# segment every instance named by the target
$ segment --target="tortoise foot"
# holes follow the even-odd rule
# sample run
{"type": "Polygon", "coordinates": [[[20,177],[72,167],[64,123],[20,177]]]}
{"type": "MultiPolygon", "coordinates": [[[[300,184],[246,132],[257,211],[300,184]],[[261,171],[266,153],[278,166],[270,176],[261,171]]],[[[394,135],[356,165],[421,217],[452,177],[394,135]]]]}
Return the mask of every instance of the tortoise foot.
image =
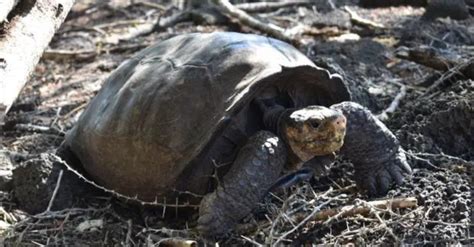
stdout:
{"type": "Polygon", "coordinates": [[[411,173],[411,169],[406,160],[405,154],[394,134],[366,108],[354,102],[343,102],[330,107],[342,111],[347,119],[347,130],[343,146],[340,151],[342,155],[350,160],[354,165],[356,177],[356,182],[359,188],[367,192],[369,196],[382,196],[387,193],[391,183],[394,182],[398,184],[402,183],[404,175],[411,173]]]}

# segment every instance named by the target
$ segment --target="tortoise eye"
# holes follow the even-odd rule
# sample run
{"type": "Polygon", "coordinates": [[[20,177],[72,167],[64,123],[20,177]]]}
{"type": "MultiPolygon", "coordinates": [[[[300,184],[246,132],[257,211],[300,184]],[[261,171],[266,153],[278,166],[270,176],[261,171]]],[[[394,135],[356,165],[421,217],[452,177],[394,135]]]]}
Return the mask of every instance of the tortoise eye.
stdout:
{"type": "Polygon", "coordinates": [[[311,121],[310,124],[314,129],[315,127],[315,129],[319,127],[320,123],[319,125],[319,122],[315,121],[311,121]]]}

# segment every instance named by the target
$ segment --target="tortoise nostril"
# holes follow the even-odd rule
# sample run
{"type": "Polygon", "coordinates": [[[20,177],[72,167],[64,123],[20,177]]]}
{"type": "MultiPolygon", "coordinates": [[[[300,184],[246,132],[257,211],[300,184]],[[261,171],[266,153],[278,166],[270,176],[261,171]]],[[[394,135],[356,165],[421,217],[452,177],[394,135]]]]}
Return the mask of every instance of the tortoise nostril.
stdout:
{"type": "Polygon", "coordinates": [[[335,127],[339,130],[344,131],[346,126],[346,121],[345,117],[338,117],[333,121],[334,127],[335,127]]]}

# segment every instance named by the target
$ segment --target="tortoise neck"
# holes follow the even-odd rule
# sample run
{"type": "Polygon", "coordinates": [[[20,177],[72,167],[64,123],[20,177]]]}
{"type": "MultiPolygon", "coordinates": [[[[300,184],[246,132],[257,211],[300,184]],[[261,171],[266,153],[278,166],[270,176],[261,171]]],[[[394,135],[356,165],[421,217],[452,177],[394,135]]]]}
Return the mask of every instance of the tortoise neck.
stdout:
{"type": "Polygon", "coordinates": [[[286,166],[286,170],[296,170],[300,168],[304,162],[295,154],[289,144],[286,136],[283,132],[283,130],[286,126],[285,120],[294,112],[295,108],[286,108],[280,105],[273,105],[273,106],[265,108],[263,114],[263,122],[266,130],[270,131],[274,133],[283,140],[283,141],[288,148],[289,153],[288,154],[288,163],[286,166]]]}
{"type": "Polygon", "coordinates": [[[300,158],[299,156],[295,154],[293,150],[290,146],[286,134],[282,132],[286,126],[286,120],[291,114],[296,109],[292,108],[284,108],[283,106],[279,106],[271,109],[265,112],[263,120],[266,129],[274,133],[281,138],[287,147],[289,152],[288,155],[287,165],[286,165],[285,169],[292,171],[300,168],[304,162],[300,158]]]}
{"type": "Polygon", "coordinates": [[[259,108],[262,113],[263,117],[262,116],[263,124],[265,129],[274,133],[278,136],[288,145],[285,134],[284,135],[283,130],[286,126],[286,120],[291,114],[295,109],[293,108],[289,108],[277,103],[275,99],[256,99],[255,102],[259,108]]]}
{"type": "Polygon", "coordinates": [[[284,116],[288,114],[289,109],[282,107],[284,106],[277,105],[265,110],[263,117],[263,122],[266,129],[272,132],[281,137],[281,129],[282,119],[284,119],[284,116]]]}

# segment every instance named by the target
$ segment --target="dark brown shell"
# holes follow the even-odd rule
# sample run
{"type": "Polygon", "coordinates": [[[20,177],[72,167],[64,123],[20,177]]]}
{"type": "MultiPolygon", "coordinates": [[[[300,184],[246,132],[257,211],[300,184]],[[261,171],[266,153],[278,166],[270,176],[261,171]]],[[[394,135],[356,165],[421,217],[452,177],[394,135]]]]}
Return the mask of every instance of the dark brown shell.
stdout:
{"type": "Polygon", "coordinates": [[[225,120],[234,116],[260,92],[270,85],[277,85],[280,89],[288,91],[297,106],[313,104],[328,105],[350,99],[350,96],[340,77],[316,66],[306,57],[295,48],[281,41],[256,35],[222,32],[206,34],[185,34],[158,43],[140,52],[120,65],[106,81],[96,97],[92,100],[74,128],[67,135],[65,143],[77,156],[90,177],[103,186],[129,196],[136,196],[144,200],[153,200],[169,192],[184,169],[197,157],[224,125],[225,120]]]}

